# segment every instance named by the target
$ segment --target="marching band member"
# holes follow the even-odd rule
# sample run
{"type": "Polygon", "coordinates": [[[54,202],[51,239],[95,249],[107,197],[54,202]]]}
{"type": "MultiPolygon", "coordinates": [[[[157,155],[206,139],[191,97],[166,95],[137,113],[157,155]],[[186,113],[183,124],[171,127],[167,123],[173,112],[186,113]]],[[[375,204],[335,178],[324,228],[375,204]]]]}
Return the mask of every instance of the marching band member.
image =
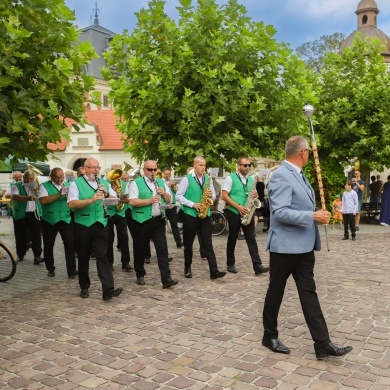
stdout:
{"type": "Polygon", "coordinates": [[[249,210],[245,207],[248,197],[257,198],[258,195],[255,189],[251,192],[252,187],[255,185],[253,177],[248,177],[249,170],[251,165],[250,160],[246,157],[239,157],[237,161],[237,172],[233,173],[226,177],[222,189],[222,198],[228,206],[226,213],[229,226],[229,232],[226,251],[227,261],[227,270],[232,273],[237,273],[235,265],[235,249],[238,236],[240,231],[240,227],[242,228],[251,258],[255,275],[259,275],[263,273],[268,272],[269,268],[262,265],[255,236],[255,224],[253,216],[248,226],[241,224],[241,217],[247,214],[249,210]]]}
{"type": "Polygon", "coordinates": [[[210,279],[215,279],[224,277],[227,274],[218,270],[216,258],[212,244],[212,229],[210,217],[210,210],[206,211],[207,207],[206,203],[211,199],[215,200],[215,194],[212,183],[208,175],[205,174],[206,162],[202,156],[195,157],[193,164],[194,171],[183,178],[180,183],[178,190],[176,194],[176,199],[182,204],[183,212],[183,231],[184,253],[185,262],[184,269],[185,278],[192,278],[192,272],[191,268],[193,253],[193,243],[197,232],[202,243],[202,249],[208,261],[210,272],[210,279]],[[201,219],[198,214],[203,212],[204,214],[201,219]]]}
{"type": "Polygon", "coordinates": [[[11,198],[13,202],[13,208],[14,228],[16,245],[16,249],[18,257],[18,261],[23,261],[27,250],[28,232],[32,243],[32,249],[34,256],[34,264],[37,265],[45,261],[41,257],[42,252],[41,229],[41,222],[39,218],[42,211],[40,203],[37,199],[36,192],[36,176],[34,172],[30,170],[26,170],[23,175],[23,182],[15,182],[11,189],[11,198]]]}
{"type": "Polygon", "coordinates": [[[40,185],[38,193],[38,197],[42,206],[42,228],[44,248],[44,257],[46,268],[50,277],[55,277],[55,271],[53,250],[57,234],[60,233],[64,245],[67,273],[69,278],[74,278],[78,273],[76,269],[76,264],[74,240],[73,229],[69,207],[67,203],[67,191],[70,183],[64,181],[64,174],[62,168],[53,168],[50,173],[50,180],[45,182],[40,185]]]}
{"type": "Polygon", "coordinates": [[[98,178],[101,167],[96,159],[92,158],[88,158],[85,162],[85,175],[78,178],[70,185],[68,197],[68,204],[70,208],[74,210],[74,230],[76,249],[78,256],[78,272],[80,288],[80,298],[89,298],[90,277],[89,279],[89,262],[92,250],[96,259],[96,264],[99,278],[102,285],[103,300],[107,301],[114,297],[119,296],[123,290],[122,288],[114,288],[114,281],[112,273],[111,265],[107,259],[108,231],[104,208],[100,202],[105,198],[112,197],[116,197],[115,191],[110,188],[109,184],[106,180],[98,178]]]}
{"type": "Polygon", "coordinates": [[[144,266],[145,252],[148,243],[152,240],[155,247],[163,288],[169,288],[177,284],[177,280],[171,278],[171,274],[168,259],[168,250],[165,232],[165,219],[160,208],[161,204],[170,202],[171,198],[169,191],[162,179],[154,178],[157,171],[157,165],[155,161],[149,160],[144,163],[144,175],[134,180],[130,185],[129,203],[132,207],[133,231],[134,266],[136,273],[138,285],[145,285],[144,277],[146,273],[144,266]]]}
{"type": "MultiPolygon", "coordinates": [[[[177,223],[177,209],[175,206],[174,208],[165,210],[166,216],[169,221],[177,248],[182,248],[183,244],[180,233],[177,223]]],[[[168,167],[163,169],[162,173],[164,182],[169,189],[171,196],[171,203],[176,204],[176,195],[175,188],[177,191],[177,187],[171,179],[171,169],[168,167]]]]}

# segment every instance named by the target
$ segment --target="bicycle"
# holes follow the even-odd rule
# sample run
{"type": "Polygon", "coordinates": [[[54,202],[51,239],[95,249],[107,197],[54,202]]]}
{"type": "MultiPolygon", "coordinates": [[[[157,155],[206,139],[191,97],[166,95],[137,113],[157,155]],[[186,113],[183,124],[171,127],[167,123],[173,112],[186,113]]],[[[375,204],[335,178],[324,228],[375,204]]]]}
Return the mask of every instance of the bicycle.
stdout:
{"type": "Polygon", "coordinates": [[[0,240],[0,282],[4,282],[10,280],[15,275],[17,266],[17,259],[15,254],[11,248],[4,242],[0,240]]]}
{"type": "Polygon", "coordinates": [[[210,216],[212,227],[212,234],[213,236],[217,236],[221,234],[225,231],[227,224],[227,220],[223,212],[216,210],[211,210],[210,216]]]}

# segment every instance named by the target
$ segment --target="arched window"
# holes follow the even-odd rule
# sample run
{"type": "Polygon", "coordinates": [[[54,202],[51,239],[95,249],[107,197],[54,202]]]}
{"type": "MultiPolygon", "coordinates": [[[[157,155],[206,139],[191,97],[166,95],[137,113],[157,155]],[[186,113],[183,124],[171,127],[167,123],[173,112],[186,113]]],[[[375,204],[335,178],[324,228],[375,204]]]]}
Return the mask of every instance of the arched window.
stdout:
{"type": "Polygon", "coordinates": [[[364,15],[362,18],[362,25],[367,25],[368,21],[368,19],[367,15],[364,15]]]}
{"type": "Polygon", "coordinates": [[[86,162],[86,158],[80,158],[78,159],[74,162],[72,170],[77,171],[77,168],[84,166],[85,160],[86,162]]]}

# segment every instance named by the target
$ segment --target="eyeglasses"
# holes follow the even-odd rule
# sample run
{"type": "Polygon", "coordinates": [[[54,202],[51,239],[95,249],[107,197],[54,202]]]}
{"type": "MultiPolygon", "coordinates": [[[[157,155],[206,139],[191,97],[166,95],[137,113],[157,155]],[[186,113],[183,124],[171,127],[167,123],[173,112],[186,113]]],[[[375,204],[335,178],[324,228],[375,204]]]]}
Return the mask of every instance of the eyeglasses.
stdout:
{"type": "Polygon", "coordinates": [[[313,152],[312,151],[311,149],[304,149],[305,152],[306,150],[309,154],[313,152]]]}
{"type": "Polygon", "coordinates": [[[96,169],[101,169],[101,167],[99,166],[84,166],[87,168],[95,170],[96,169]]]}
{"type": "Polygon", "coordinates": [[[157,170],[157,168],[143,168],[150,172],[158,171],[157,170]]]}
{"type": "Polygon", "coordinates": [[[240,166],[247,167],[251,167],[251,164],[239,164],[240,166]]]}

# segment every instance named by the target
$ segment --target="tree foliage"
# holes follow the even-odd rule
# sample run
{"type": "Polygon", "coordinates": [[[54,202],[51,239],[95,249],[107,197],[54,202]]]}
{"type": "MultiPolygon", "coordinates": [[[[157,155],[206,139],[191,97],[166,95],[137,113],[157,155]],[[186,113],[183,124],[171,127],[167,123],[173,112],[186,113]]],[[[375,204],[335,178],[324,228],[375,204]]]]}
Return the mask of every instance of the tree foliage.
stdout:
{"type": "Polygon", "coordinates": [[[279,43],[273,38],[275,31],[273,27],[251,21],[246,15],[245,8],[239,5],[236,0],[230,0],[226,5],[220,6],[213,0],[198,0],[196,9],[190,0],[181,0],[178,8],[180,19],[177,23],[169,18],[164,11],[164,1],[151,0],[148,8],[137,13],[138,23],[133,32],[114,37],[111,48],[106,57],[109,67],[104,73],[106,79],[110,81],[111,93],[119,119],[118,125],[125,138],[126,149],[140,162],[146,158],[157,159],[162,166],[173,165],[177,171],[184,172],[195,155],[205,155],[209,166],[222,166],[228,168],[234,159],[241,155],[261,156],[279,156],[289,135],[308,132],[301,111],[305,102],[315,100],[310,91],[303,62],[299,61],[288,47],[279,43]]]}
{"type": "Polygon", "coordinates": [[[93,79],[82,74],[82,67],[96,55],[90,43],[75,44],[79,35],[71,20],[75,20],[73,12],[65,6],[64,0],[25,0],[21,1],[1,1],[0,6],[0,161],[5,159],[10,155],[16,159],[45,160],[50,151],[47,144],[61,141],[62,137],[69,138],[69,134],[63,118],[71,118],[77,122],[82,121],[84,110],[85,92],[89,90],[93,84],[93,79]]]}
{"type": "Polygon", "coordinates": [[[324,65],[324,61],[326,54],[331,53],[338,53],[342,42],[345,38],[345,34],[341,33],[333,33],[335,34],[321,36],[319,40],[317,40],[305,43],[297,47],[295,51],[298,56],[304,60],[307,65],[317,73],[321,73],[321,71],[324,65]]]}
{"type": "Polygon", "coordinates": [[[362,169],[371,170],[376,169],[380,171],[389,164],[390,154],[390,73],[381,53],[385,50],[378,40],[368,40],[359,35],[351,48],[347,48],[342,54],[330,54],[325,57],[322,75],[317,78],[316,88],[319,99],[316,116],[317,121],[316,132],[319,136],[322,152],[328,160],[332,160],[339,163],[341,167],[349,165],[351,160],[356,157],[361,161],[362,169]]]}

